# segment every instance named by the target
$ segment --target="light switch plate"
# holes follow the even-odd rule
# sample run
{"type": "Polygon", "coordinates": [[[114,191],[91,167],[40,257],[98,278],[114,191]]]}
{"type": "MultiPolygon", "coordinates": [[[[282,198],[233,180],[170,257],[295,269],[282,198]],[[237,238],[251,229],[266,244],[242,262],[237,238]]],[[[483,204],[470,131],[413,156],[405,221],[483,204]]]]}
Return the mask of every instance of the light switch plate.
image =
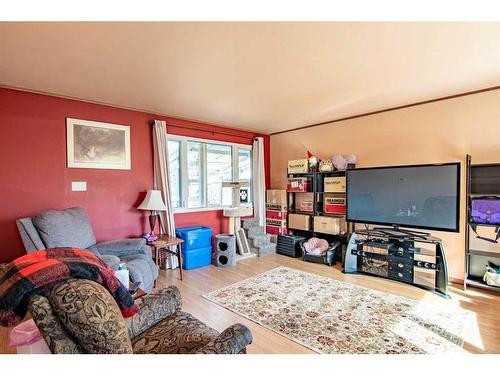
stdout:
{"type": "Polygon", "coordinates": [[[87,186],[86,182],[72,182],[72,191],[85,191],[87,190],[87,186]]]}

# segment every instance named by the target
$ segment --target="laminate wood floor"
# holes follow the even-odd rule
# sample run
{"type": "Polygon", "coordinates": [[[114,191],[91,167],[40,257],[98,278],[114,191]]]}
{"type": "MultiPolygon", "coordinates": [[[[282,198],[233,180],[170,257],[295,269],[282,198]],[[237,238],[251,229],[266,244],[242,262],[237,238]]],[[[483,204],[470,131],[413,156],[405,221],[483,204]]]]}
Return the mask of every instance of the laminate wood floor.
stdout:
{"type": "MultiPolygon", "coordinates": [[[[251,329],[254,337],[253,343],[248,347],[248,353],[298,353],[313,353],[312,351],[249,320],[227,310],[203,298],[202,294],[231,284],[279,266],[284,266],[339,280],[421,301],[428,301],[441,304],[455,304],[472,313],[473,318],[464,331],[464,350],[473,353],[500,353],[500,295],[472,288],[464,292],[461,285],[454,284],[449,288],[452,298],[448,300],[421,289],[385,279],[360,275],[346,275],[341,272],[341,266],[330,267],[311,263],[279,255],[274,255],[269,257],[253,258],[241,261],[234,268],[224,269],[211,266],[184,272],[184,280],[180,282],[178,270],[161,270],[157,288],[173,284],[179,287],[183,300],[183,309],[209,325],[220,331],[234,323],[243,323],[251,329]]],[[[0,353],[14,353],[8,346],[8,329],[0,327],[0,353]]]]}

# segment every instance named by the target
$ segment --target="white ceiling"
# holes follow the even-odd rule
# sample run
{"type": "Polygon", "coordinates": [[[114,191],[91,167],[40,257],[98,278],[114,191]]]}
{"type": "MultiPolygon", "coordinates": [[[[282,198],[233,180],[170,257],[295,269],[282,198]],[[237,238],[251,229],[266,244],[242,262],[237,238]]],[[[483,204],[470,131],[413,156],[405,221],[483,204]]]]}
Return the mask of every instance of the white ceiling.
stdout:
{"type": "Polygon", "coordinates": [[[500,85],[500,23],[287,23],[283,22],[261,23],[181,23],[175,22],[141,23],[9,23],[0,23],[0,85],[27,89],[185,118],[269,133],[444,96],[500,85]]]}

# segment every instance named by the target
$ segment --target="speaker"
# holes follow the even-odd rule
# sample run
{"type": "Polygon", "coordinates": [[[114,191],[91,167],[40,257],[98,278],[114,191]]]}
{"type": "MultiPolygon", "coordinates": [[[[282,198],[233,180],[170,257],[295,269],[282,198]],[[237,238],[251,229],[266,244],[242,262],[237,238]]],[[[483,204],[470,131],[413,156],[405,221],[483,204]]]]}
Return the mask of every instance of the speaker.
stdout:
{"type": "Polygon", "coordinates": [[[234,235],[230,234],[220,234],[215,236],[215,243],[214,264],[218,267],[227,268],[236,266],[236,240],[234,235]]]}

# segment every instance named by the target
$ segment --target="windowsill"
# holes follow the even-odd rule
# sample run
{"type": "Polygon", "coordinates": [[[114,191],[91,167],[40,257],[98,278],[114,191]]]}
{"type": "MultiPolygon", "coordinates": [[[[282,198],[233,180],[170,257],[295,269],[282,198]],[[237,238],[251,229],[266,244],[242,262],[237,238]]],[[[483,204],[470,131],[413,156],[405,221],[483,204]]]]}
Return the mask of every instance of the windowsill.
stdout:
{"type": "Polygon", "coordinates": [[[216,211],[223,210],[226,208],[230,208],[228,207],[202,207],[200,208],[180,208],[174,209],[173,213],[175,214],[180,213],[191,213],[209,211],[216,211]]]}
{"type": "Polygon", "coordinates": [[[221,207],[212,207],[192,208],[178,208],[173,210],[174,215],[175,214],[180,213],[192,213],[210,211],[220,211],[222,210],[231,208],[231,206],[223,206],[221,207]]]}

